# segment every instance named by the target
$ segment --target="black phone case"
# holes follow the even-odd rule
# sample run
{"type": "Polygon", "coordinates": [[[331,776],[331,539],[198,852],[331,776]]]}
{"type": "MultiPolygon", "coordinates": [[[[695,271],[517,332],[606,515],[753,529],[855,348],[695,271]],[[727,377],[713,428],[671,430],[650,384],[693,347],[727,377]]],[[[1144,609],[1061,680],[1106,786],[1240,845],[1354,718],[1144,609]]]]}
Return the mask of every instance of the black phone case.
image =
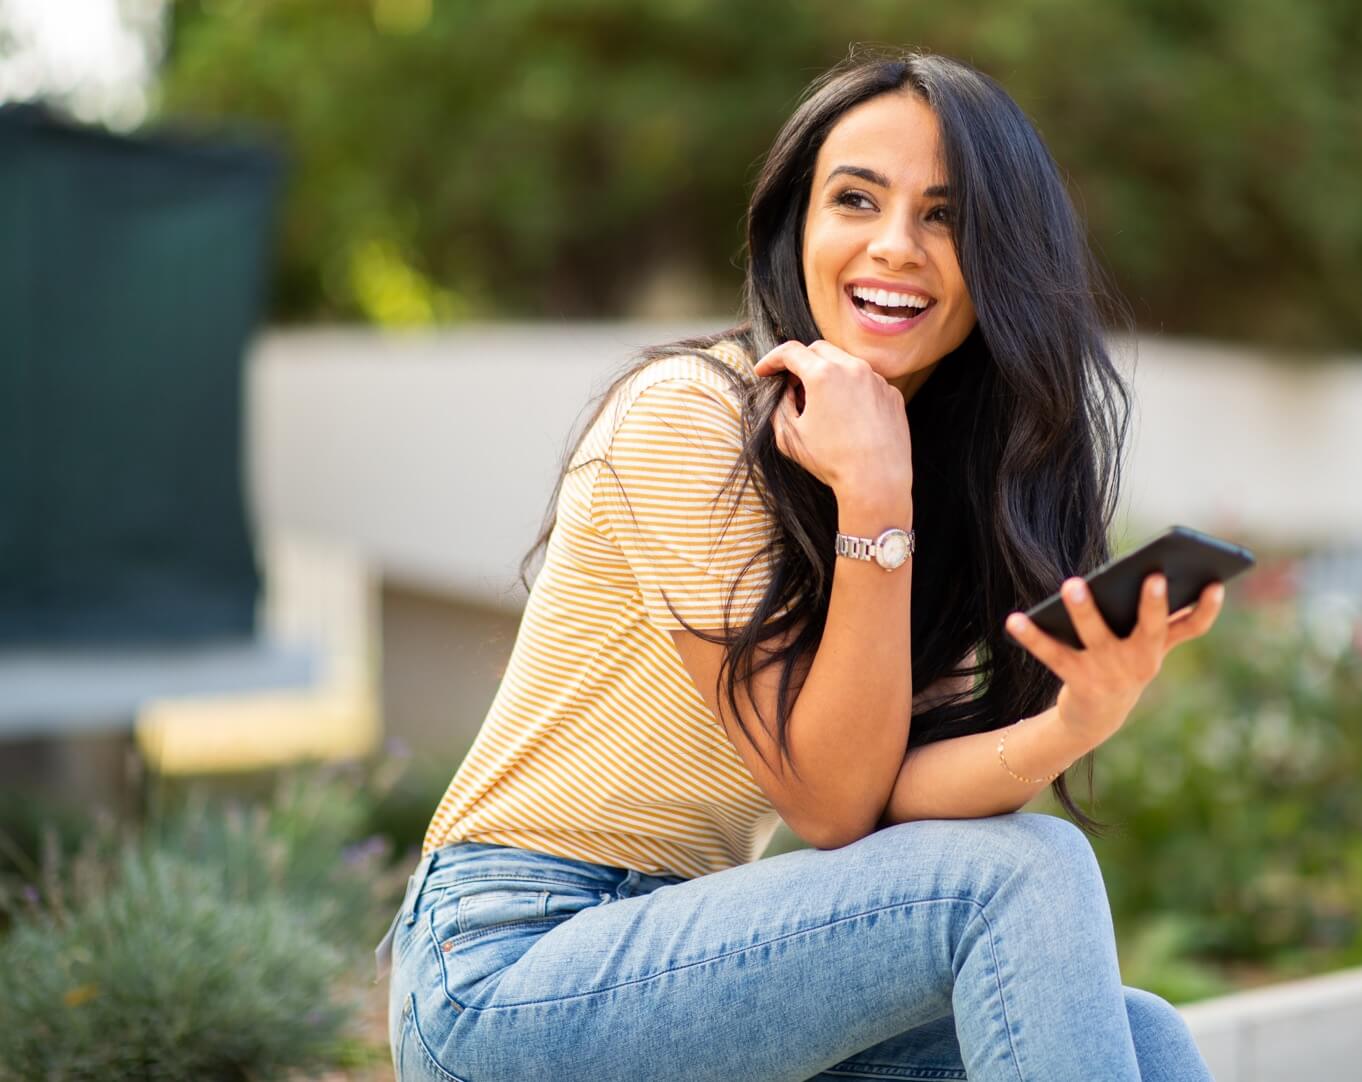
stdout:
{"type": "MultiPolygon", "coordinates": [[[[1187,527],[1173,526],[1147,543],[1084,576],[1097,607],[1113,633],[1125,638],[1137,626],[1140,594],[1145,577],[1159,571],[1167,577],[1170,614],[1195,602],[1207,585],[1217,581],[1224,583],[1254,565],[1256,559],[1248,549],[1187,527]]],[[[1040,629],[1075,649],[1084,648],[1058,591],[1025,613],[1040,629]]]]}

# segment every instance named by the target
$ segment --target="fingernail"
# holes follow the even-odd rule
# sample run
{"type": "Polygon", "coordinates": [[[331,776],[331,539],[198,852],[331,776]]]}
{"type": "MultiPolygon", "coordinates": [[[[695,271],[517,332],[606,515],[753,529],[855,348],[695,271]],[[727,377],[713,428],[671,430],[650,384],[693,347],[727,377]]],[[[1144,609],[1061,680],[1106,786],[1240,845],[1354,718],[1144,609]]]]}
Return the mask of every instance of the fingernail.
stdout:
{"type": "Polygon", "coordinates": [[[1163,596],[1166,590],[1166,581],[1160,576],[1154,578],[1151,584],[1151,592],[1155,597],[1159,597],[1163,596]]]}
{"type": "Polygon", "coordinates": [[[1070,599],[1076,601],[1082,601],[1086,596],[1086,588],[1081,580],[1069,584],[1067,588],[1070,599]]]}
{"type": "Polygon", "coordinates": [[[1211,588],[1211,598],[1214,603],[1218,604],[1223,601],[1225,594],[1225,588],[1223,584],[1217,584],[1211,588]]]}
{"type": "Polygon", "coordinates": [[[1019,632],[1024,628],[1026,621],[1025,617],[1019,613],[1013,613],[1007,619],[1005,625],[1007,629],[1014,634],[1019,632]]]}

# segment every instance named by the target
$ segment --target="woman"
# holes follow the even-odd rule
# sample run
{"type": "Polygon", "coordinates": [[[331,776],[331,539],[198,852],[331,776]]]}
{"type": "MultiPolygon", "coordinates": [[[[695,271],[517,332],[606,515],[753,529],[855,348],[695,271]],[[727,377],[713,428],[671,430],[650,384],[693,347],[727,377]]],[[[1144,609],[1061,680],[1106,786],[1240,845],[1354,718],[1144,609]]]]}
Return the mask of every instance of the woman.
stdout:
{"type": "Polygon", "coordinates": [[[1065,581],[1066,603],[1087,648],[1074,651],[1042,633],[1016,612],[1047,596],[1064,579],[1107,558],[1126,393],[1103,347],[1094,269],[1057,170],[1033,127],[996,83],[965,65],[934,55],[855,58],[818,80],[772,146],[749,208],[746,322],[714,338],[654,350],[609,390],[568,462],[540,545],[547,546],[505,677],[481,732],[435,814],[391,936],[390,1032],[399,1079],[1203,1079],[1209,1076],[1176,1012],[1161,999],[1121,985],[1102,878],[1082,830],[1019,808],[1050,781],[1075,819],[1062,772],[1119,730],[1164,657],[1180,641],[1205,633],[1223,594],[1212,586],[1191,610],[1170,617],[1161,576],[1150,576],[1137,628],[1118,640],[1080,590],[1081,578],[1065,581]],[[812,848],[758,861],[779,817],[812,848]]]}

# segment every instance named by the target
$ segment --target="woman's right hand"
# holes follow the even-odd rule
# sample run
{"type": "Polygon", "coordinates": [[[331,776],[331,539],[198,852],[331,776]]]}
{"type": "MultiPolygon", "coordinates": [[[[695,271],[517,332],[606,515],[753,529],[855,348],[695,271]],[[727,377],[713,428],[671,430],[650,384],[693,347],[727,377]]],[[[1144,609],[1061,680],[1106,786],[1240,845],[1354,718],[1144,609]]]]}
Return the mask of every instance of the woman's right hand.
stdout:
{"type": "Polygon", "coordinates": [[[776,347],[755,363],[754,373],[765,378],[786,370],[792,376],[771,421],[779,451],[830,487],[839,498],[873,499],[888,493],[907,497],[912,487],[911,439],[903,395],[864,361],[820,339],[807,346],[791,340],[776,347]]]}

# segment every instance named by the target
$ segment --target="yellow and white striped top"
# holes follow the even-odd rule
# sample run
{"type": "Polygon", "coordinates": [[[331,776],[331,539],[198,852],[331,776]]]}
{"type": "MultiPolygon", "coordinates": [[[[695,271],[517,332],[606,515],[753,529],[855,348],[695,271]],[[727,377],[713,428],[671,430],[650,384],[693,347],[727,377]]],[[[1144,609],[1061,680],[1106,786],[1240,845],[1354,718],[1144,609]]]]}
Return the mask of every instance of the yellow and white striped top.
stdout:
{"type": "MultiPolygon", "coordinates": [[[[722,629],[729,590],[737,582],[729,618],[735,625],[748,619],[772,574],[771,522],[751,484],[737,501],[728,477],[742,447],[738,399],[723,377],[696,356],[662,358],[646,365],[617,391],[584,437],[564,480],[543,567],[533,585],[507,669],[479,734],[440,802],[424,839],[423,852],[461,840],[500,844],[658,875],[699,876],[759,858],[776,827],[779,817],[695,687],[668,632],[682,626],[667,603],[695,629],[722,629]]],[[[724,342],[710,351],[751,382],[751,359],[736,343],[724,342]]]]}

